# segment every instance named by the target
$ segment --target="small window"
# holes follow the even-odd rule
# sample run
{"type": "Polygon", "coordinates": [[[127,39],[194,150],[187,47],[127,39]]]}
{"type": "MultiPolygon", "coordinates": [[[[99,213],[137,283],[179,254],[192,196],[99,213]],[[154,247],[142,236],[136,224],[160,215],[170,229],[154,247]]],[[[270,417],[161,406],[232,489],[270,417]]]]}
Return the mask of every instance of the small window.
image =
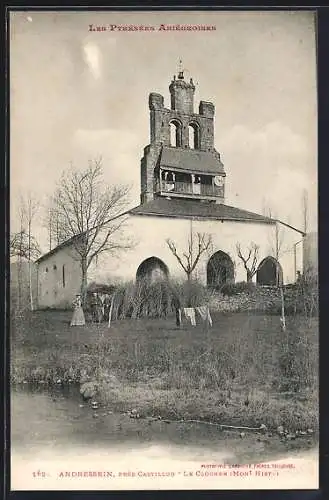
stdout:
{"type": "Polygon", "coordinates": [[[46,267],[45,271],[47,274],[48,270],[48,267],[46,267]]]}
{"type": "Polygon", "coordinates": [[[62,269],[62,279],[63,289],[65,286],[65,267],[63,264],[62,269]]]}
{"type": "Polygon", "coordinates": [[[57,267],[55,263],[53,266],[54,271],[55,270],[57,270],[57,267]]]}

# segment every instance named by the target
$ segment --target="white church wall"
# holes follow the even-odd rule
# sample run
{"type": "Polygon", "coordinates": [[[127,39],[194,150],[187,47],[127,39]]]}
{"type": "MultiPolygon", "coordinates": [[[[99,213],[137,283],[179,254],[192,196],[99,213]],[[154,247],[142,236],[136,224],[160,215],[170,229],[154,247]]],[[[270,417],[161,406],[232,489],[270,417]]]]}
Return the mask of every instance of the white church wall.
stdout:
{"type": "MultiPolygon", "coordinates": [[[[302,236],[300,233],[282,224],[278,223],[278,259],[283,271],[283,280],[284,284],[294,283],[296,280],[296,275],[297,271],[302,272],[303,266],[303,259],[302,236]]],[[[276,253],[276,243],[275,226],[267,231],[267,254],[275,257],[276,253]]]]}
{"type": "Polygon", "coordinates": [[[74,252],[72,248],[68,247],[63,247],[38,264],[38,308],[45,308],[49,307],[60,308],[70,307],[76,294],[80,293],[81,281],[81,268],[78,260],[74,258],[74,252]]]}
{"type": "MultiPolygon", "coordinates": [[[[187,248],[187,244],[191,229],[193,234],[200,232],[212,235],[213,251],[202,256],[194,274],[202,283],[206,284],[206,271],[208,261],[212,254],[219,250],[229,254],[235,266],[235,281],[246,281],[246,273],[242,263],[236,254],[236,243],[240,243],[242,251],[246,252],[249,245],[253,242],[260,246],[258,263],[264,258],[270,255],[275,256],[275,226],[262,223],[250,222],[193,220],[148,216],[130,216],[129,224],[126,229],[128,235],[133,230],[137,244],[133,249],[120,252],[116,255],[104,255],[89,269],[89,281],[106,282],[115,282],[135,279],[138,267],[144,260],[150,257],[156,257],[162,260],[168,268],[170,276],[180,279],[186,276],[180,265],[166,244],[166,239],[169,238],[175,242],[180,256],[187,248]]],[[[293,282],[295,277],[293,244],[300,239],[300,235],[294,231],[286,229],[280,231],[284,237],[284,245],[279,260],[282,267],[285,283],[293,282]]]]}

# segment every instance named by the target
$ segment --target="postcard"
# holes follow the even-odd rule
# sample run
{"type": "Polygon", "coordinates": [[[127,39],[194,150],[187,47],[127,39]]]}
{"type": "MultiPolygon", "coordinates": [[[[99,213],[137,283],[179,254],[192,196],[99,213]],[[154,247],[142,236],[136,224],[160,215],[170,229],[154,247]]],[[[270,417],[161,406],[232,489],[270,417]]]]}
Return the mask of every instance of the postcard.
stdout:
{"type": "Polygon", "coordinates": [[[172,11],[16,10],[10,12],[9,32],[10,86],[10,306],[11,490],[179,490],[318,489],[318,341],[317,184],[317,102],[315,13],[310,11],[172,11]]]}

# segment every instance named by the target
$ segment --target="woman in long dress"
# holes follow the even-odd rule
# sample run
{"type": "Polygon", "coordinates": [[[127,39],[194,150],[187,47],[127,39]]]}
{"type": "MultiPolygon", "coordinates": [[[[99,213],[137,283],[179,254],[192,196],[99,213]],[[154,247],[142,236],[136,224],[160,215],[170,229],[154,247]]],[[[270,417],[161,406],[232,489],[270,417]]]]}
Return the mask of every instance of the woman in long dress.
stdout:
{"type": "Polygon", "coordinates": [[[70,325],[71,326],[84,326],[85,324],[85,320],[84,313],[82,307],[82,302],[81,295],[77,295],[73,303],[73,309],[74,307],[72,319],[70,325]]]}

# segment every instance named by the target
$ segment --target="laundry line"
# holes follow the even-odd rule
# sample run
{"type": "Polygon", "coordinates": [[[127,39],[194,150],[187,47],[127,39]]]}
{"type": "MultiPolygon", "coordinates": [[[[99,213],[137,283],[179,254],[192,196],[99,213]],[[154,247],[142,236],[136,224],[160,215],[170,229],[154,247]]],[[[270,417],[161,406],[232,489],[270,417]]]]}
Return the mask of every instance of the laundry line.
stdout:
{"type": "Polygon", "coordinates": [[[196,312],[198,313],[202,320],[206,322],[211,326],[212,326],[212,319],[210,313],[209,307],[207,306],[200,306],[196,307],[192,307],[184,308],[180,309],[181,314],[183,312],[186,318],[190,321],[192,326],[196,326],[196,312]]]}

